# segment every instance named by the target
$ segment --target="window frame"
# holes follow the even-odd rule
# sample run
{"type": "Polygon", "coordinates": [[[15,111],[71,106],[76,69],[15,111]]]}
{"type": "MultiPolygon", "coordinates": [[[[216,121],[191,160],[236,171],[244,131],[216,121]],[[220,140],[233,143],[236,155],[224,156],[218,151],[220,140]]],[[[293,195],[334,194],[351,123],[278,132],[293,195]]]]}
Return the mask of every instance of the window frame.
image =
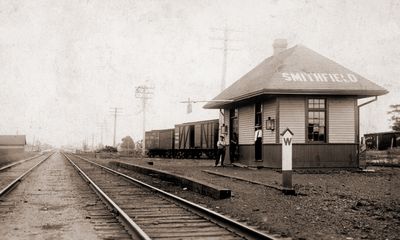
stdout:
{"type": "Polygon", "coordinates": [[[239,139],[239,119],[238,117],[239,113],[239,109],[236,107],[229,109],[229,136],[231,136],[231,133],[232,135],[235,129],[239,139]],[[231,113],[233,112],[234,114],[231,113]],[[235,121],[235,125],[234,123],[235,121]]]}
{"type": "Polygon", "coordinates": [[[263,103],[261,102],[256,102],[254,106],[254,126],[255,126],[258,124],[257,121],[258,116],[260,119],[259,126],[260,124],[261,129],[263,129],[263,103]],[[257,105],[261,106],[260,107],[260,111],[258,113],[257,110],[257,105]]]}
{"type": "Polygon", "coordinates": [[[307,97],[305,100],[306,109],[305,115],[306,119],[305,124],[305,142],[311,144],[327,144],[329,139],[328,134],[328,98],[321,96],[315,96],[311,97],[307,97]],[[309,139],[309,120],[310,120],[309,116],[310,112],[324,112],[324,139],[323,141],[319,140],[315,141],[309,139]],[[315,108],[310,108],[310,100],[314,100],[312,99],[320,100],[324,100],[324,108],[319,108],[321,107],[315,108]]]}

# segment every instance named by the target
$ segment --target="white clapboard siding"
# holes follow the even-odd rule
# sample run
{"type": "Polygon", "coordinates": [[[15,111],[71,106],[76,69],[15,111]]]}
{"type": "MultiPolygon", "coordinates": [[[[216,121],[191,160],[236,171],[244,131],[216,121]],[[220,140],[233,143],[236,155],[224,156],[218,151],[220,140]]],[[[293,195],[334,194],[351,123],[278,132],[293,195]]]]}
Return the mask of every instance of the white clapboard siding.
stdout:
{"type": "Polygon", "coordinates": [[[277,130],[275,129],[274,131],[268,130],[266,130],[266,120],[267,120],[269,116],[271,119],[275,119],[276,122],[276,100],[274,99],[272,100],[271,100],[264,102],[263,109],[263,143],[276,143],[276,134],[277,130]]]}
{"type": "MultiPolygon", "coordinates": [[[[279,98],[279,133],[282,133],[287,127],[294,133],[293,140],[294,143],[305,143],[305,98],[301,97],[294,97],[290,98],[279,98]]],[[[280,139],[281,142],[281,136],[280,139]]]]}
{"type": "Polygon", "coordinates": [[[254,104],[250,104],[250,105],[244,107],[240,107],[238,110],[239,133],[239,144],[254,144],[254,134],[255,112],[254,114],[255,109],[254,104]]]}
{"type": "Polygon", "coordinates": [[[355,143],[355,99],[351,98],[344,98],[342,99],[329,99],[328,103],[329,109],[328,107],[329,117],[328,125],[329,131],[328,130],[329,139],[329,143],[355,143]]]}

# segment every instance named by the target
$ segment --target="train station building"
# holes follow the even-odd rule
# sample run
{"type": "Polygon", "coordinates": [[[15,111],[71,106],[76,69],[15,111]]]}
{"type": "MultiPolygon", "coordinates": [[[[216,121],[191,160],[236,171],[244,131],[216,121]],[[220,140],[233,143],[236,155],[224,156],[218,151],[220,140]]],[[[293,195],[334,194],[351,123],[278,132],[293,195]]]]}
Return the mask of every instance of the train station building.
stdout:
{"type": "Polygon", "coordinates": [[[220,127],[228,144],[233,137],[238,143],[236,147],[229,143],[225,161],[237,162],[248,166],[277,168],[281,168],[281,132],[288,128],[293,132],[293,168],[359,168],[359,109],[361,105],[357,101],[364,98],[375,97],[388,93],[388,91],[354,72],[302,45],[297,45],[291,48],[287,48],[287,42],[283,39],[278,39],[273,43],[274,54],[265,60],[215,97],[213,101],[206,104],[203,108],[210,109],[222,109],[221,121],[225,126],[220,127]]]}

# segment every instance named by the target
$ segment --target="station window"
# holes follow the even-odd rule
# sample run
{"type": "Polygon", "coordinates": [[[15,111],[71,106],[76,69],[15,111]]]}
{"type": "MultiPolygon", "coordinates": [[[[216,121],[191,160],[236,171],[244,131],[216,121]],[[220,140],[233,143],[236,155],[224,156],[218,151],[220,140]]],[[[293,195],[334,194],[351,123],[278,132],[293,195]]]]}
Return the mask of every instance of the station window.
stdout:
{"type": "Polygon", "coordinates": [[[256,127],[257,125],[262,126],[262,104],[260,103],[256,103],[255,106],[255,123],[256,127]]]}
{"type": "Polygon", "coordinates": [[[326,140],[326,99],[320,98],[311,98],[313,99],[308,99],[308,141],[311,142],[325,142],[326,140]]]}

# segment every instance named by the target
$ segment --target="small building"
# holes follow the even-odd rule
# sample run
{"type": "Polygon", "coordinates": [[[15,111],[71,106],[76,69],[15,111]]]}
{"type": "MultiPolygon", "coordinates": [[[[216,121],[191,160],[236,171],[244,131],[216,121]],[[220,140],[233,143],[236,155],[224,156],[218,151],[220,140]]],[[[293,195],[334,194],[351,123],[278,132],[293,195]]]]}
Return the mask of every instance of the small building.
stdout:
{"type": "Polygon", "coordinates": [[[391,131],[389,132],[384,132],[372,133],[364,134],[366,149],[369,150],[385,150],[400,147],[400,131],[391,131]]]}
{"type": "Polygon", "coordinates": [[[26,136],[24,135],[0,135],[0,153],[7,153],[7,154],[11,153],[15,153],[24,152],[26,143],[26,136]]]}
{"type": "Polygon", "coordinates": [[[203,107],[207,109],[222,109],[220,122],[224,123],[220,130],[229,144],[232,135],[238,140],[237,151],[232,151],[232,144],[229,145],[226,162],[233,161],[250,166],[277,168],[281,168],[281,142],[280,133],[288,127],[293,133],[293,168],[354,168],[359,167],[358,151],[359,147],[359,109],[358,100],[363,98],[379,96],[388,93],[388,91],[350,70],[304,46],[298,45],[288,49],[286,39],[277,39],[273,44],[274,54],[265,60],[215,97],[215,101],[211,101],[203,107]]]}

